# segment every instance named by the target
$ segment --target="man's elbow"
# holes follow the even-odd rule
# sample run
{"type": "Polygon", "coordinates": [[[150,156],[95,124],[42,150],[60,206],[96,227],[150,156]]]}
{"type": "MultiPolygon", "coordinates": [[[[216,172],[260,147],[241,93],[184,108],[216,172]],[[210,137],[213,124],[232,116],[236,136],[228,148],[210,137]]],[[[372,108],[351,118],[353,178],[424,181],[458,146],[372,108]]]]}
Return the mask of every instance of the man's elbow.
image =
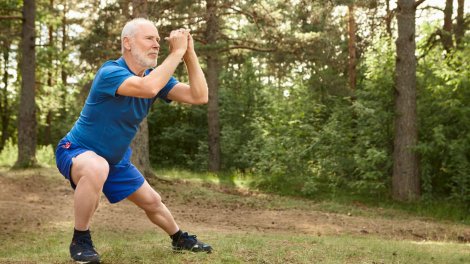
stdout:
{"type": "Polygon", "coordinates": [[[205,97],[201,97],[196,100],[194,100],[194,104],[200,105],[205,104],[209,103],[208,102],[208,96],[203,96],[205,97]]]}
{"type": "Polygon", "coordinates": [[[208,95],[206,95],[206,96],[202,98],[201,103],[202,104],[207,104],[209,100],[208,95]]]}
{"type": "Polygon", "coordinates": [[[157,96],[161,90],[163,88],[155,88],[153,89],[152,89],[149,95],[150,95],[150,98],[153,98],[157,96]]]}
{"type": "Polygon", "coordinates": [[[130,95],[133,96],[143,98],[152,98],[156,96],[158,94],[159,90],[155,87],[147,82],[146,81],[144,78],[140,78],[139,82],[138,82],[134,84],[134,89],[136,92],[136,94],[134,95],[130,95]]]}

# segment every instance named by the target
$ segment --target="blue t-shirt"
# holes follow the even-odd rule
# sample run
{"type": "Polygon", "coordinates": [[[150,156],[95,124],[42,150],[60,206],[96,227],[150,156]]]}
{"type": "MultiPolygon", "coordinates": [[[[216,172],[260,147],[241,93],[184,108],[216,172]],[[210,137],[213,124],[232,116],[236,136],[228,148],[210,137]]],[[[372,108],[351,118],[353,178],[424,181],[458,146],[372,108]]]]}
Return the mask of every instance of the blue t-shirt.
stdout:
{"type": "MultiPolygon", "coordinates": [[[[168,82],[154,98],[141,98],[118,95],[116,91],[126,79],[135,75],[127,66],[125,61],[122,57],[114,61],[106,61],[98,71],[93,82],[89,95],[81,112],[80,116],[67,136],[71,142],[93,151],[104,158],[111,164],[118,164],[128,149],[130,144],[138,129],[140,123],[147,115],[153,102],[158,98],[163,99],[168,102],[167,96],[170,91],[178,82],[173,76],[168,82]]],[[[146,71],[145,75],[149,74],[151,69],[146,71]]]]}

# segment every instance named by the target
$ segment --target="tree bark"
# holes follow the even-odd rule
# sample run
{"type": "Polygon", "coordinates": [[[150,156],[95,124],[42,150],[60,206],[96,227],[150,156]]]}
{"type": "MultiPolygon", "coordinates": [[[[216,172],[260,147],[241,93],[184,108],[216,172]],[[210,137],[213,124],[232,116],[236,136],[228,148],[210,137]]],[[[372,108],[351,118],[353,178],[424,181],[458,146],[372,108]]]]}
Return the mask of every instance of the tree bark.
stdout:
{"type": "Polygon", "coordinates": [[[138,132],[134,138],[131,144],[132,154],[131,161],[139,170],[145,177],[153,177],[155,176],[151,168],[149,157],[149,144],[148,146],[149,139],[149,135],[147,117],[140,124],[138,132]]]}
{"type": "MultiPolygon", "coordinates": [[[[139,170],[145,177],[154,177],[155,175],[152,170],[150,163],[149,154],[149,144],[148,146],[149,139],[149,135],[147,117],[141,123],[138,131],[131,144],[131,148],[133,152],[131,159],[132,162],[139,170]]],[[[147,18],[147,0],[133,0],[132,3],[133,10],[132,17],[136,18],[140,17],[147,18]]]]}
{"type": "MultiPolygon", "coordinates": [[[[206,72],[209,91],[208,112],[208,136],[209,158],[208,167],[209,171],[214,172],[220,171],[221,163],[220,131],[219,115],[218,80],[220,65],[217,52],[212,51],[207,54],[207,67],[206,72]]],[[[206,44],[213,47],[216,43],[219,30],[219,24],[217,14],[217,1],[213,0],[206,0],[206,20],[207,26],[205,34],[206,34],[206,44]]]]}
{"type": "Polygon", "coordinates": [[[416,62],[415,51],[416,47],[415,38],[415,0],[398,0],[398,11],[397,15],[398,33],[398,38],[396,41],[397,52],[395,76],[395,86],[396,91],[395,98],[395,135],[394,142],[393,163],[392,190],[394,199],[401,200],[416,200],[420,195],[420,181],[417,155],[412,149],[417,143],[418,136],[417,125],[416,84],[416,62]]]}
{"type": "MultiPolygon", "coordinates": [[[[66,63],[62,61],[61,66],[61,73],[62,87],[63,89],[61,98],[62,102],[62,105],[60,110],[60,114],[63,120],[64,118],[65,120],[67,113],[67,90],[66,92],[68,73],[67,75],[66,63]]],[[[67,1],[64,1],[63,6],[64,6],[62,18],[62,39],[61,44],[62,52],[66,53],[68,37],[67,30],[67,18],[66,14],[68,10],[67,1]]]]}
{"type": "Polygon", "coordinates": [[[356,88],[356,66],[357,62],[356,53],[356,27],[357,29],[355,17],[354,4],[350,4],[348,7],[348,40],[349,62],[348,73],[349,83],[349,87],[353,92],[356,88]]]}
{"type": "MultiPolygon", "coordinates": [[[[46,117],[46,125],[44,133],[44,141],[43,141],[46,146],[51,144],[51,140],[53,116],[52,109],[48,109],[46,117]]],[[[47,85],[51,88],[54,84],[53,69],[56,69],[53,65],[53,58],[51,53],[49,53],[48,60],[48,62],[51,67],[50,66],[47,70],[48,79],[47,77],[47,85]]],[[[54,30],[52,25],[49,25],[48,29],[49,37],[49,44],[47,44],[51,47],[54,47],[54,37],[53,30],[54,30]]],[[[54,5],[54,0],[50,0],[49,4],[52,8],[54,5]]],[[[51,96],[48,92],[45,96],[51,96]]]]}
{"type": "Polygon", "coordinates": [[[461,43],[464,35],[465,33],[465,27],[464,10],[465,0],[458,0],[457,15],[455,31],[456,42],[457,46],[460,46],[461,43]]]}
{"type": "Polygon", "coordinates": [[[130,4],[130,0],[119,0],[118,3],[122,12],[123,16],[126,17],[127,20],[132,19],[132,17],[129,11],[130,4]]]}
{"type": "Polygon", "coordinates": [[[11,46],[11,42],[7,40],[3,40],[3,45],[4,49],[3,53],[4,67],[3,80],[4,86],[4,90],[1,94],[0,104],[0,108],[2,127],[1,131],[2,135],[0,139],[0,152],[3,150],[5,143],[9,136],[8,132],[8,128],[10,121],[10,116],[11,112],[8,97],[8,84],[9,80],[8,65],[11,46]]]}
{"type": "Polygon", "coordinates": [[[28,167],[36,165],[36,157],[35,159],[37,136],[36,108],[35,101],[35,69],[36,65],[35,52],[35,22],[36,8],[34,0],[24,0],[23,11],[22,42],[21,47],[22,53],[20,65],[22,79],[21,84],[21,89],[19,113],[18,138],[18,159],[16,162],[15,167],[28,167]]]}
{"type": "Polygon", "coordinates": [[[144,18],[148,18],[147,7],[147,1],[145,0],[132,0],[132,7],[133,11],[132,12],[132,16],[133,18],[137,18],[141,17],[144,18]]]}
{"type": "Polygon", "coordinates": [[[392,0],[386,0],[386,19],[385,17],[386,25],[386,29],[387,33],[390,38],[393,38],[392,28],[391,23],[392,25],[393,13],[390,9],[390,1],[392,0]]]}
{"type": "Polygon", "coordinates": [[[444,11],[444,22],[442,31],[441,36],[442,43],[444,48],[448,53],[452,50],[453,46],[452,33],[452,24],[453,4],[453,0],[446,0],[446,3],[444,11]]]}

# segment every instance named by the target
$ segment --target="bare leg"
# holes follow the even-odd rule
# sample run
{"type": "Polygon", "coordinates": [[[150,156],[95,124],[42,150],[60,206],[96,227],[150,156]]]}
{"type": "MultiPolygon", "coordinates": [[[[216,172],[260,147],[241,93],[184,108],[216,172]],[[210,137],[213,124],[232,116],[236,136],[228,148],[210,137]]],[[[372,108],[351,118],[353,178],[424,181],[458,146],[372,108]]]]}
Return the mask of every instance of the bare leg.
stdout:
{"type": "Polygon", "coordinates": [[[101,193],[105,181],[106,181],[109,171],[109,166],[106,160],[93,152],[87,151],[74,158],[71,173],[72,180],[76,186],[74,197],[74,205],[75,229],[83,231],[89,229],[91,220],[94,213],[98,206],[101,193]]]}
{"type": "Polygon", "coordinates": [[[174,219],[172,215],[166,206],[162,203],[160,195],[145,181],[144,183],[138,190],[128,197],[128,199],[144,210],[148,218],[155,224],[164,230],[167,234],[172,235],[177,232],[179,228],[174,219]]]}

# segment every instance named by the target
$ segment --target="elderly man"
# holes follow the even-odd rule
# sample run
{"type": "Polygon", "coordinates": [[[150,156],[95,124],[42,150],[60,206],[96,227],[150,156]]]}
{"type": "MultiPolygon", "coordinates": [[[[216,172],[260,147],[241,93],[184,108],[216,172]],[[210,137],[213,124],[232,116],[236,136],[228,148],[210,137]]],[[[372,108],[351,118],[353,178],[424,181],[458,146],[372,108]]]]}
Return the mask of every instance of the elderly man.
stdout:
{"type": "Polygon", "coordinates": [[[130,161],[131,153],[130,144],[138,129],[140,122],[146,117],[153,102],[158,98],[171,102],[172,100],[191,104],[205,104],[208,100],[208,87],[194,48],[193,40],[188,30],[182,29],[172,31],[166,40],[170,43],[170,55],[157,67],[157,59],[160,47],[160,38],[157,29],[151,21],[140,18],[128,22],[123,28],[121,37],[122,45],[122,58],[104,63],[95,76],[91,89],[80,116],[69,133],[60,141],[56,149],[56,162],[58,168],[74,189],[74,209],[75,225],[73,238],[69,248],[72,259],[81,263],[99,263],[100,258],[93,245],[89,229],[92,217],[99,204],[101,190],[112,204],[127,198],[145,211],[151,221],[171,236],[173,250],[188,250],[198,252],[211,252],[211,246],[197,240],[196,237],[180,230],[168,208],[162,203],[160,195],[153,189],[130,161]],[[182,59],[186,63],[190,84],[179,83],[172,75],[182,59]]]}

